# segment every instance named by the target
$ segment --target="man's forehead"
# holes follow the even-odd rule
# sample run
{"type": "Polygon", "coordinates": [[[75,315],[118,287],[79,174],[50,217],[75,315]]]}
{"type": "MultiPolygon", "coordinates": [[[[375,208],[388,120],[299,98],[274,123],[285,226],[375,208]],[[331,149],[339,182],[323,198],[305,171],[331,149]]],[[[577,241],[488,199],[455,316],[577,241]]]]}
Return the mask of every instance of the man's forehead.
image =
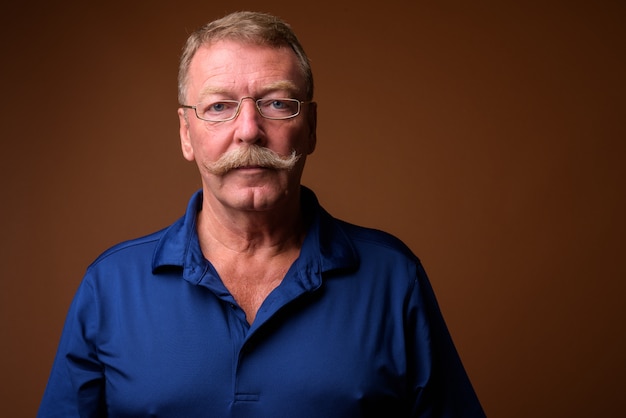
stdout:
{"type": "Polygon", "coordinates": [[[303,93],[304,87],[304,78],[296,55],[290,48],[276,47],[231,41],[217,41],[201,46],[193,57],[189,73],[191,84],[194,85],[200,99],[210,95],[227,94],[240,87],[253,87],[257,94],[265,94],[274,91],[282,91],[293,94],[303,93]],[[282,56],[272,56],[273,51],[282,56]],[[286,59],[285,53],[293,55],[286,59]]]}
{"type": "Polygon", "coordinates": [[[287,45],[278,45],[274,46],[250,41],[243,41],[227,39],[220,39],[206,42],[199,46],[192,58],[192,62],[209,57],[226,56],[232,55],[241,56],[244,49],[248,54],[252,51],[268,53],[274,52],[280,54],[288,55],[292,58],[297,61],[297,55],[293,49],[287,45]]]}

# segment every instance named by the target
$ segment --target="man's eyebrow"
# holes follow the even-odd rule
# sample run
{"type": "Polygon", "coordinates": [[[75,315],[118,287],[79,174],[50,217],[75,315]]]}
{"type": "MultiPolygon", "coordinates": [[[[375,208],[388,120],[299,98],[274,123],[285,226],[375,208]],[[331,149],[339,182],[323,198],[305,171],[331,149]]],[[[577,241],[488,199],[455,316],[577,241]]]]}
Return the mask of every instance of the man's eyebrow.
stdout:
{"type": "MultiPolygon", "coordinates": [[[[273,82],[263,86],[259,90],[262,95],[275,91],[286,91],[292,94],[298,93],[300,90],[295,83],[289,80],[282,80],[273,82]]],[[[207,86],[200,91],[199,96],[201,101],[205,98],[210,95],[226,95],[230,94],[229,90],[225,88],[217,86],[207,86]]]]}
{"type": "Polygon", "coordinates": [[[299,90],[295,83],[289,80],[283,80],[274,82],[267,85],[263,86],[261,90],[266,93],[268,92],[280,90],[288,91],[294,93],[298,92],[299,90]]]}
{"type": "Polygon", "coordinates": [[[199,92],[199,100],[203,100],[206,96],[214,94],[226,94],[228,93],[226,89],[220,87],[214,86],[208,86],[204,88],[199,92]]]}

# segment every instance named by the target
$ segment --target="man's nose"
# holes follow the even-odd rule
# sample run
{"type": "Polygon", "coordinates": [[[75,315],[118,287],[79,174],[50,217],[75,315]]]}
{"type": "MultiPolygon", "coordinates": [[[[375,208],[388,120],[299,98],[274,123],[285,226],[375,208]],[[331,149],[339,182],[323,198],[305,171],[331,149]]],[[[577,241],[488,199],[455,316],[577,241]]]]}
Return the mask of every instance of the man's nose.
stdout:
{"type": "Polygon", "coordinates": [[[262,133],[261,126],[261,122],[263,118],[260,114],[256,104],[256,100],[251,97],[243,97],[241,101],[235,123],[237,124],[237,139],[242,142],[257,143],[261,140],[262,133]]]}

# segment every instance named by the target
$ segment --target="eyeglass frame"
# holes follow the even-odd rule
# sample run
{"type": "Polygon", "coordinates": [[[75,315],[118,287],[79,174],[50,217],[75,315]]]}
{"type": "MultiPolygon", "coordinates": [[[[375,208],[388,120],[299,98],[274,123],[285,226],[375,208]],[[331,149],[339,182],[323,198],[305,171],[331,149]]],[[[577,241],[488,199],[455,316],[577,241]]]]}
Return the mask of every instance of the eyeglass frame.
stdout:
{"type": "Polygon", "coordinates": [[[259,115],[265,119],[272,120],[288,120],[296,117],[301,113],[303,104],[312,103],[314,101],[304,101],[293,98],[258,98],[258,99],[251,96],[245,96],[238,100],[219,100],[215,102],[229,102],[231,103],[238,102],[235,114],[227,119],[214,120],[206,119],[199,116],[198,111],[198,107],[200,103],[196,105],[189,105],[181,104],[180,107],[184,109],[193,109],[195,116],[200,120],[215,123],[227,122],[236,119],[240,112],[242,103],[246,99],[252,99],[259,114],[259,115]],[[288,100],[298,104],[298,109],[295,114],[285,117],[268,117],[263,114],[259,106],[259,102],[263,100],[288,100]]]}

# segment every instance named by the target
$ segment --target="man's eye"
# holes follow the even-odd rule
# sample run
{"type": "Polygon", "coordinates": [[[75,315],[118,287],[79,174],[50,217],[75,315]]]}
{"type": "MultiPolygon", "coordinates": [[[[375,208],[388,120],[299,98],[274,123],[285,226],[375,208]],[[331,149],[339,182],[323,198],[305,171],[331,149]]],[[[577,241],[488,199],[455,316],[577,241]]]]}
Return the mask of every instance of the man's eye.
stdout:
{"type": "Polygon", "coordinates": [[[285,101],[281,100],[272,100],[270,103],[270,105],[274,108],[278,110],[280,110],[284,109],[288,107],[288,105],[285,101]]]}
{"type": "Polygon", "coordinates": [[[206,111],[211,112],[220,112],[226,110],[228,107],[229,106],[225,103],[221,102],[217,102],[212,104],[211,104],[207,107],[206,111]]]}
{"type": "Polygon", "coordinates": [[[211,119],[229,117],[233,115],[236,110],[238,102],[234,101],[233,102],[227,101],[221,101],[217,102],[213,102],[205,105],[201,107],[201,113],[203,118],[211,119]]]}
{"type": "Polygon", "coordinates": [[[297,102],[290,99],[284,99],[281,98],[277,99],[266,99],[259,102],[260,107],[267,112],[293,112],[297,105],[297,102]]]}

